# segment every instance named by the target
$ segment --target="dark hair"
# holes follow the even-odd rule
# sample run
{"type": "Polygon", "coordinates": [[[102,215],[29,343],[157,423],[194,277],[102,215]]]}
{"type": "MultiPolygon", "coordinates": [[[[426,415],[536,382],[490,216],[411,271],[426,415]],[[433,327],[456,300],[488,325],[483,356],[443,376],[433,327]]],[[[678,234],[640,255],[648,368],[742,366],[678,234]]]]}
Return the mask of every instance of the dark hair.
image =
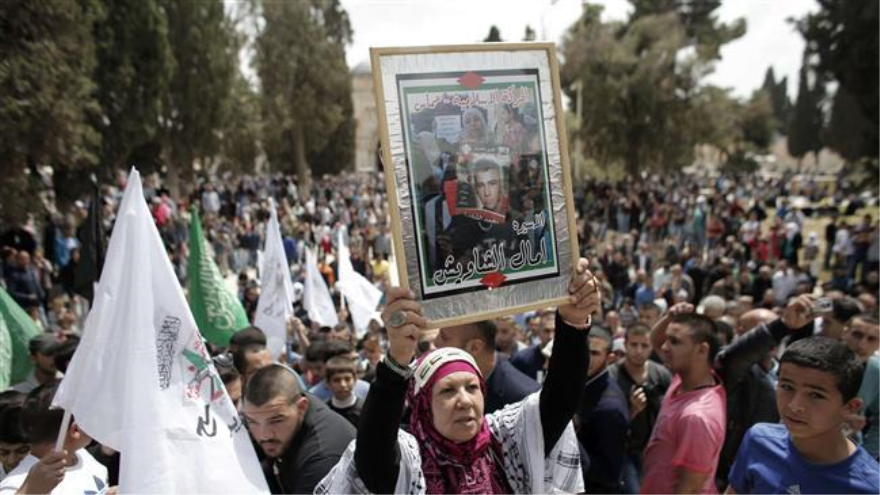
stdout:
{"type": "Polygon", "coordinates": [[[861,313],[852,317],[849,321],[850,324],[857,319],[861,321],[866,324],[873,326],[880,326],[880,319],[876,314],[868,313],[861,313]]]}
{"type": "Polygon", "coordinates": [[[472,330],[468,331],[468,339],[477,339],[483,341],[486,345],[488,349],[494,349],[497,330],[497,324],[492,320],[483,320],[472,324],[472,330]]]}
{"type": "Polygon", "coordinates": [[[265,346],[267,345],[267,341],[265,333],[257,327],[253,326],[249,326],[234,333],[231,337],[229,343],[229,347],[233,349],[255,344],[265,346]]]}
{"type": "Polygon", "coordinates": [[[223,353],[217,355],[212,358],[213,363],[223,384],[226,385],[241,377],[241,374],[235,366],[233,356],[227,353],[223,353]]]}
{"type": "Polygon", "coordinates": [[[247,356],[250,354],[261,351],[267,347],[260,344],[253,343],[237,348],[232,354],[232,361],[235,368],[240,374],[244,374],[247,366],[247,356]]]}
{"type": "Polygon", "coordinates": [[[28,394],[21,411],[21,425],[25,438],[31,443],[41,443],[52,442],[57,438],[62,422],[64,413],[63,409],[50,409],[59,383],[54,381],[36,388],[28,394]]]}
{"type": "Polygon", "coordinates": [[[474,166],[474,173],[480,173],[486,171],[495,171],[502,172],[499,164],[493,160],[484,158],[477,161],[474,166]]]}
{"type": "Polygon", "coordinates": [[[720,344],[717,327],[714,321],[707,316],[695,313],[679,313],[672,318],[672,322],[686,326],[690,331],[690,335],[693,341],[698,344],[705,343],[709,345],[708,359],[710,364],[714,362],[716,356],[720,348],[720,344]]]}
{"type": "Polygon", "coordinates": [[[9,407],[21,407],[23,404],[27,394],[14,390],[10,389],[0,392],[0,412],[9,407]]]}
{"type": "Polygon", "coordinates": [[[302,395],[298,375],[291,369],[281,364],[274,364],[260,369],[253,374],[248,381],[245,396],[245,401],[258,407],[279,396],[287,398],[289,404],[292,403],[302,395]]]}
{"type": "Polygon", "coordinates": [[[11,444],[29,443],[28,442],[23,430],[21,421],[22,409],[22,404],[10,406],[0,411],[0,442],[11,444]]]}
{"type": "Polygon", "coordinates": [[[842,298],[833,300],[832,305],[833,311],[832,309],[833,318],[842,323],[846,323],[853,317],[861,313],[862,311],[859,303],[856,299],[849,297],[842,298]]]}
{"type": "Polygon", "coordinates": [[[67,368],[75,353],[80,341],[79,337],[75,335],[69,335],[64,341],[57,346],[53,360],[57,369],[62,373],[66,373],[67,368]]]}
{"type": "Polygon", "coordinates": [[[817,336],[799,340],[787,347],[780,360],[780,366],[786,363],[831,374],[834,378],[838,389],[842,393],[844,403],[857,396],[864,374],[864,366],[855,354],[844,344],[837,340],[825,337],[817,336]]]}
{"type": "Polygon", "coordinates": [[[344,373],[350,373],[357,377],[357,367],[352,359],[342,356],[335,356],[327,361],[325,368],[325,380],[329,383],[332,377],[337,374],[344,373]]]}
{"type": "Polygon", "coordinates": [[[625,334],[625,342],[632,336],[650,335],[651,329],[647,325],[640,323],[635,323],[626,329],[625,334]]]}
{"type": "Polygon", "coordinates": [[[353,352],[353,348],[350,343],[339,341],[326,342],[323,350],[322,361],[326,362],[334,357],[349,354],[353,352]]]}
{"type": "Polygon", "coordinates": [[[729,344],[733,342],[735,333],[733,326],[726,322],[722,320],[716,320],[715,323],[717,331],[719,335],[723,334],[725,338],[725,341],[729,344]]]}
{"type": "Polygon", "coordinates": [[[304,357],[306,361],[313,362],[323,362],[325,350],[328,343],[321,341],[312,342],[305,352],[304,357]]]}
{"type": "Polygon", "coordinates": [[[39,353],[48,356],[54,356],[60,343],[56,337],[52,334],[46,333],[42,333],[32,338],[29,342],[29,355],[34,356],[39,353]]]}
{"type": "Polygon", "coordinates": [[[606,354],[611,352],[613,347],[613,338],[611,334],[605,329],[598,326],[594,326],[589,333],[589,338],[594,338],[602,340],[606,343],[606,354]]]}
{"type": "Polygon", "coordinates": [[[648,302],[642,304],[638,306],[638,310],[639,312],[646,311],[655,310],[662,313],[661,309],[656,303],[652,302],[648,302]]]}
{"type": "Polygon", "coordinates": [[[24,393],[13,390],[7,390],[0,393],[0,442],[13,444],[22,443],[28,443],[22,430],[20,418],[22,408],[26,398],[24,393]]]}

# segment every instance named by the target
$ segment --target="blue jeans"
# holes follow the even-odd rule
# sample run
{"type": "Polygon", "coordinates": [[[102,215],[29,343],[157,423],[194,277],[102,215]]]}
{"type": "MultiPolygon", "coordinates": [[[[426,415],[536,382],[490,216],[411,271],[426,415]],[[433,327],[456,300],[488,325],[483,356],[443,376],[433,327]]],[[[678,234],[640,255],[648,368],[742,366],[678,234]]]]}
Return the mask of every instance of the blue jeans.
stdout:
{"type": "Polygon", "coordinates": [[[624,460],[621,472],[621,476],[623,487],[623,493],[628,494],[636,494],[640,493],[640,485],[643,473],[642,460],[640,456],[635,454],[627,454],[624,460]]]}
{"type": "Polygon", "coordinates": [[[623,480],[623,491],[624,495],[638,495],[642,485],[642,457],[636,454],[627,454],[623,462],[623,468],[620,473],[620,476],[623,480]]]}

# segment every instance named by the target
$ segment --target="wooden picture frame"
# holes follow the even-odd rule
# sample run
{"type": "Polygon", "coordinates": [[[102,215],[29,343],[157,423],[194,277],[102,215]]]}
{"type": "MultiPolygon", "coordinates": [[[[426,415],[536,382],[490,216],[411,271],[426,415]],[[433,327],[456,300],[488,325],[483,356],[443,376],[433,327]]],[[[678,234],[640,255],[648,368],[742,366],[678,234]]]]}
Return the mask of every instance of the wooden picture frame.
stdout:
{"type": "Polygon", "coordinates": [[[558,305],[567,301],[567,285],[579,253],[577,239],[571,175],[555,47],[553,43],[490,43],[470,45],[371,48],[371,58],[395,256],[401,286],[414,291],[432,328],[453,326],[558,305]]]}

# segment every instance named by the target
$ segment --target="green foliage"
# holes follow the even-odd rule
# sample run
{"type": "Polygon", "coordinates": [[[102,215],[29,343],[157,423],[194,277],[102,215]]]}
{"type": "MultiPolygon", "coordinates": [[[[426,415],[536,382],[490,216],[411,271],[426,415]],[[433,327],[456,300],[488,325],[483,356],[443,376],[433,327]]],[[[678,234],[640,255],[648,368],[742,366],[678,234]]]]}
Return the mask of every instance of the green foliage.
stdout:
{"type": "Polygon", "coordinates": [[[97,163],[100,136],[89,124],[101,111],[93,95],[95,86],[90,76],[95,65],[93,27],[104,15],[101,3],[91,0],[69,2],[58,0],[47,0],[38,2],[0,2],[0,154],[3,172],[0,176],[0,191],[4,192],[0,207],[0,221],[11,223],[23,219],[26,212],[39,213],[37,198],[39,182],[35,180],[37,168],[50,165],[59,170],[79,170],[97,163]]]}
{"type": "Polygon", "coordinates": [[[871,158],[875,164],[880,154],[880,82],[880,37],[877,27],[880,22],[880,2],[876,0],[818,0],[820,11],[809,15],[798,23],[798,28],[804,35],[809,53],[814,56],[814,66],[819,76],[825,79],[835,79],[845,93],[852,96],[847,112],[857,122],[865,122],[870,128],[859,135],[866,140],[862,143],[841,144],[839,140],[833,139],[835,148],[846,148],[849,160],[856,158],[849,153],[858,151],[861,157],[871,158]],[[856,106],[859,111],[860,117],[856,116],[856,106]]]}
{"type": "Polygon", "coordinates": [[[111,177],[115,170],[137,164],[130,161],[134,151],[160,138],[160,118],[174,68],[173,54],[168,39],[168,28],[165,14],[156,0],[110,0],[106,2],[107,16],[95,29],[97,64],[94,76],[98,88],[97,96],[104,114],[96,126],[102,134],[101,162],[105,177],[111,177]]]}
{"type": "Polygon", "coordinates": [[[276,2],[268,1],[257,3],[265,24],[256,39],[256,66],[261,84],[260,104],[263,120],[263,142],[269,163],[278,170],[296,171],[302,177],[307,171],[307,159],[331,156],[337,163],[312,163],[312,170],[317,173],[349,166],[353,157],[354,133],[340,130],[351,118],[351,80],[345,60],[344,46],[351,41],[352,32],[347,15],[337,0],[311,0],[292,2],[276,2]],[[327,147],[345,148],[330,151],[327,147]]]}
{"type": "Polygon", "coordinates": [[[586,4],[581,19],[571,27],[564,40],[562,50],[564,61],[561,78],[573,105],[576,94],[572,85],[577,82],[583,85],[582,123],[580,133],[586,156],[594,158],[601,164],[623,162],[629,175],[635,176],[643,169],[661,170],[670,167],[678,167],[689,163],[694,141],[690,140],[690,103],[696,85],[694,61],[678,62],[676,55],[686,42],[684,29],[674,13],[643,16],[627,24],[615,23],[605,24],[600,21],[601,7],[586,4]]]}
{"type": "Polygon", "coordinates": [[[168,165],[179,170],[185,178],[191,176],[194,159],[205,160],[216,155],[220,150],[221,129],[228,122],[232,112],[232,88],[238,73],[237,44],[233,27],[225,16],[222,0],[204,0],[194,1],[160,0],[168,21],[168,39],[176,65],[164,100],[162,120],[165,145],[168,151],[168,165]]]}
{"type": "Polygon", "coordinates": [[[822,109],[822,105],[825,94],[824,86],[821,80],[817,77],[811,87],[809,83],[810,72],[808,62],[808,54],[805,53],[804,60],[800,72],[800,78],[797,97],[788,124],[788,139],[787,144],[789,153],[800,160],[809,152],[818,153],[822,148],[821,134],[824,124],[824,117],[822,109]]]}
{"type": "Polygon", "coordinates": [[[876,149],[870,149],[872,140],[876,138],[873,134],[873,128],[871,124],[865,117],[857,99],[843,88],[839,87],[834,97],[832,106],[830,119],[824,135],[824,139],[828,146],[839,154],[848,162],[854,162],[864,157],[876,156],[876,149]]]}
{"type": "Polygon", "coordinates": [[[524,34],[523,41],[528,42],[535,41],[537,37],[536,33],[534,30],[530,25],[526,25],[524,34]]]}
{"type": "Polygon", "coordinates": [[[483,41],[486,42],[501,42],[503,41],[500,35],[500,30],[494,25],[492,25],[487,36],[483,41]]]}
{"type": "Polygon", "coordinates": [[[260,107],[259,96],[246,80],[239,75],[235,80],[232,90],[231,116],[224,124],[222,134],[220,160],[220,168],[229,171],[248,173],[254,172],[257,160],[261,153],[259,144],[261,133],[260,107]]]}
{"type": "Polygon", "coordinates": [[[778,82],[776,82],[773,68],[769,67],[766,72],[764,82],[761,89],[769,96],[775,120],[774,130],[783,133],[787,132],[785,126],[789,119],[789,114],[791,110],[791,102],[787,93],[787,76],[778,82]]]}
{"type": "Polygon", "coordinates": [[[774,110],[771,101],[771,96],[762,90],[755,92],[750,100],[740,108],[738,126],[741,132],[741,138],[744,143],[756,150],[765,151],[769,148],[773,137],[774,130],[777,124],[774,117],[774,110]]]}
{"type": "Polygon", "coordinates": [[[683,30],[687,46],[694,46],[699,58],[706,61],[720,58],[720,46],[744,35],[746,31],[745,19],[739,19],[730,25],[719,23],[714,12],[721,6],[721,0],[629,0],[635,9],[631,17],[631,22],[646,17],[669,14],[671,13],[676,15],[683,30]]]}

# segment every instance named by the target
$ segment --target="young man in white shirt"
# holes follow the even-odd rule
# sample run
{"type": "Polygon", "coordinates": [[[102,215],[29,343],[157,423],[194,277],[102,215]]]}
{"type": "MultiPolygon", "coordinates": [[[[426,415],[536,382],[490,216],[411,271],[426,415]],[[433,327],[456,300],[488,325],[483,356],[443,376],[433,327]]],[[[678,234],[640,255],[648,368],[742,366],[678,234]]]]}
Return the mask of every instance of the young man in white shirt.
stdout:
{"type": "Polygon", "coordinates": [[[21,422],[25,434],[32,445],[31,454],[24,458],[19,465],[0,482],[0,495],[10,495],[16,493],[41,494],[101,493],[107,490],[107,469],[96,461],[84,448],[92,441],[72,420],[67,431],[62,452],[55,451],[55,441],[61,426],[64,411],[60,409],[50,409],[57,387],[57,382],[40,386],[29,394],[22,409],[21,422]]]}

